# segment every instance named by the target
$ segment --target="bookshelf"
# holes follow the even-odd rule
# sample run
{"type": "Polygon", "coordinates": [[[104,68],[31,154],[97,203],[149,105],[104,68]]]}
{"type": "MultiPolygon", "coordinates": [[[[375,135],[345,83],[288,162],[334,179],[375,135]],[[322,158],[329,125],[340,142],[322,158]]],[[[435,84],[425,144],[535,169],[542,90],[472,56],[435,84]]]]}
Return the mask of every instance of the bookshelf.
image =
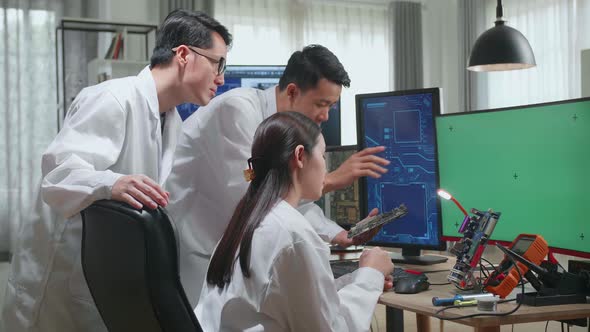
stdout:
{"type": "Polygon", "coordinates": [[[128,76],[137,75],[145,66],[149,64],[148,60],[143,61],[137,60],[128,60],[108,59],[94,58],[88,64],[88,85],[94,85],[106,80],[114,78],[119,78],[128,76]]]}
{"type": "Polygon", "coordinates": [[[58,102],[57,113],[57,126],[59,130],[69,106],[77,94],[85,87],[93,85],[107,79],[118,78],[138,74],[149,62],[151,51],[155,45],[157,24],[133,22],[121,22],[82,18],[63,17],[56,28],[56,58],[57,98],[58,102]]]}

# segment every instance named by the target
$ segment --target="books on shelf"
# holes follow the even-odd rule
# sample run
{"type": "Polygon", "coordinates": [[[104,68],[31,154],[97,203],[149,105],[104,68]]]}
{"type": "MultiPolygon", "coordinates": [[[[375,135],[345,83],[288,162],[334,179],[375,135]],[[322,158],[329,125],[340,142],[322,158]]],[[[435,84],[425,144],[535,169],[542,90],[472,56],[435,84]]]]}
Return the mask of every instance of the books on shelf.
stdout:
{"type": "Polygon", "coordinates": [[[105,59],[122,59],[123,57],[124,39],[123,32],[117,32],[113,37],[111,41],[111,43],[105,55],[105,59]]]}

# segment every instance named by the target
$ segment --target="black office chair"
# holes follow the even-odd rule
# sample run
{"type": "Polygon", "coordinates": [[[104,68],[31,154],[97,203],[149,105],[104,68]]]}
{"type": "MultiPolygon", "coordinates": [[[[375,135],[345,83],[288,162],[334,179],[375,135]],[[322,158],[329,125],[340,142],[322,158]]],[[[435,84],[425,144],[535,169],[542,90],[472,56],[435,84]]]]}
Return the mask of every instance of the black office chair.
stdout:
{"type": "Polygon", "coordinates": [[[106,326],[110,332],[149,331],[179,332],[190,331],[203,331],[186,296],[180,281],[178,261],[178,249],[173,224],[163,208],[152,210],[137,210],[124,203],[110,200],[101,200],[82,211],[83,228],[82,247],[82,266],[86,280],[95,303],[106,326]]]}

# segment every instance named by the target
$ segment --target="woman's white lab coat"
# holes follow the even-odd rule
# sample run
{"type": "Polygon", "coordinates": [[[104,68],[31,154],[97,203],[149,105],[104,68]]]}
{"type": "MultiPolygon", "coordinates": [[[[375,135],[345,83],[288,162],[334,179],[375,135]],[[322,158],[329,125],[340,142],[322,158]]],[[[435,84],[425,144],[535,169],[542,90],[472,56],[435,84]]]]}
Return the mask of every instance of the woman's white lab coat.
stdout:
{"type": "MultiPolygon", "coordinates": [[[[246,192],[249,184],[244,180],[243,172],[251,155],[251,148],[256,129],[263,120],[277,112],[276,99],[276,91],[274,87],[263,91],[251,88],[236,88],[216,97],[206,106],[201,108],[182,123],[183,131],[176,150],[172,172],[166,182],[166,187],[171,193],[168,210],[179,230],[180,254],[180,277],[190,303],[196,305],[212,251],[222,235],[238,202],[246,192]]],[[[310,203],[297,208],[327,242],[343,229],[325,217],[317,205],[310,203]]]]}
{"type": "Polygon", "coordinates": [[[155,82],[147,66],[138,76],[116,79],[82,90],[72,104],[62,129],[43,155],[42,164],[43,179],[32,216],[21,225],[16,251],[13,256],[12,269],[8,282],[3,319],[6,331],[102,331],[106,330],[91,297],[83,275],[80,260],[82,223],[79,212],[96,200],[111,198],[111,187],[121,176],[129,174],[143,174],[159,182],[167,176],[171,167],[173,153],[180,130],[181,121],[176,111],[167,111],[163,134],[155,82]]]}
{"type": "Polygon", "coordinates": [[[244,278],[238,260],[235,262],[231,283],[223,289],[204,283],[195,313],[205,331],[316,331],[320,332],[335,331],[369,331],[371,319],[384,284],[384,277],[382,273],[372,268],[361,268],[353,273],[335,281],[329,265],[329,249],[302,215],[285,201],[280,201],[271,211],[254,233],[251,250],[250,267],[251,278],[244,278]]]}

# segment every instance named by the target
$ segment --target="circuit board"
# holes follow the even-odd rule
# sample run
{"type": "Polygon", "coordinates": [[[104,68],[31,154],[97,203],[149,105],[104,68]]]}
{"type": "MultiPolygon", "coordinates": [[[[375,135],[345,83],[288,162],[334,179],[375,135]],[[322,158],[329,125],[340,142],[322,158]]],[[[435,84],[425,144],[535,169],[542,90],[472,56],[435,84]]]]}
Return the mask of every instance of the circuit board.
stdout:
{"type": "Polygon", "coordinates": [[[353,227],[352,227],[348,233],[348,238],[352,238],[377,227],[384,225],[394,220],[398,219],[407,215],[408,211],[407,207],[403,204],[400,204],[398,207],[388,212],[384,213],[371,217],[359,222],[353,227]]]}

